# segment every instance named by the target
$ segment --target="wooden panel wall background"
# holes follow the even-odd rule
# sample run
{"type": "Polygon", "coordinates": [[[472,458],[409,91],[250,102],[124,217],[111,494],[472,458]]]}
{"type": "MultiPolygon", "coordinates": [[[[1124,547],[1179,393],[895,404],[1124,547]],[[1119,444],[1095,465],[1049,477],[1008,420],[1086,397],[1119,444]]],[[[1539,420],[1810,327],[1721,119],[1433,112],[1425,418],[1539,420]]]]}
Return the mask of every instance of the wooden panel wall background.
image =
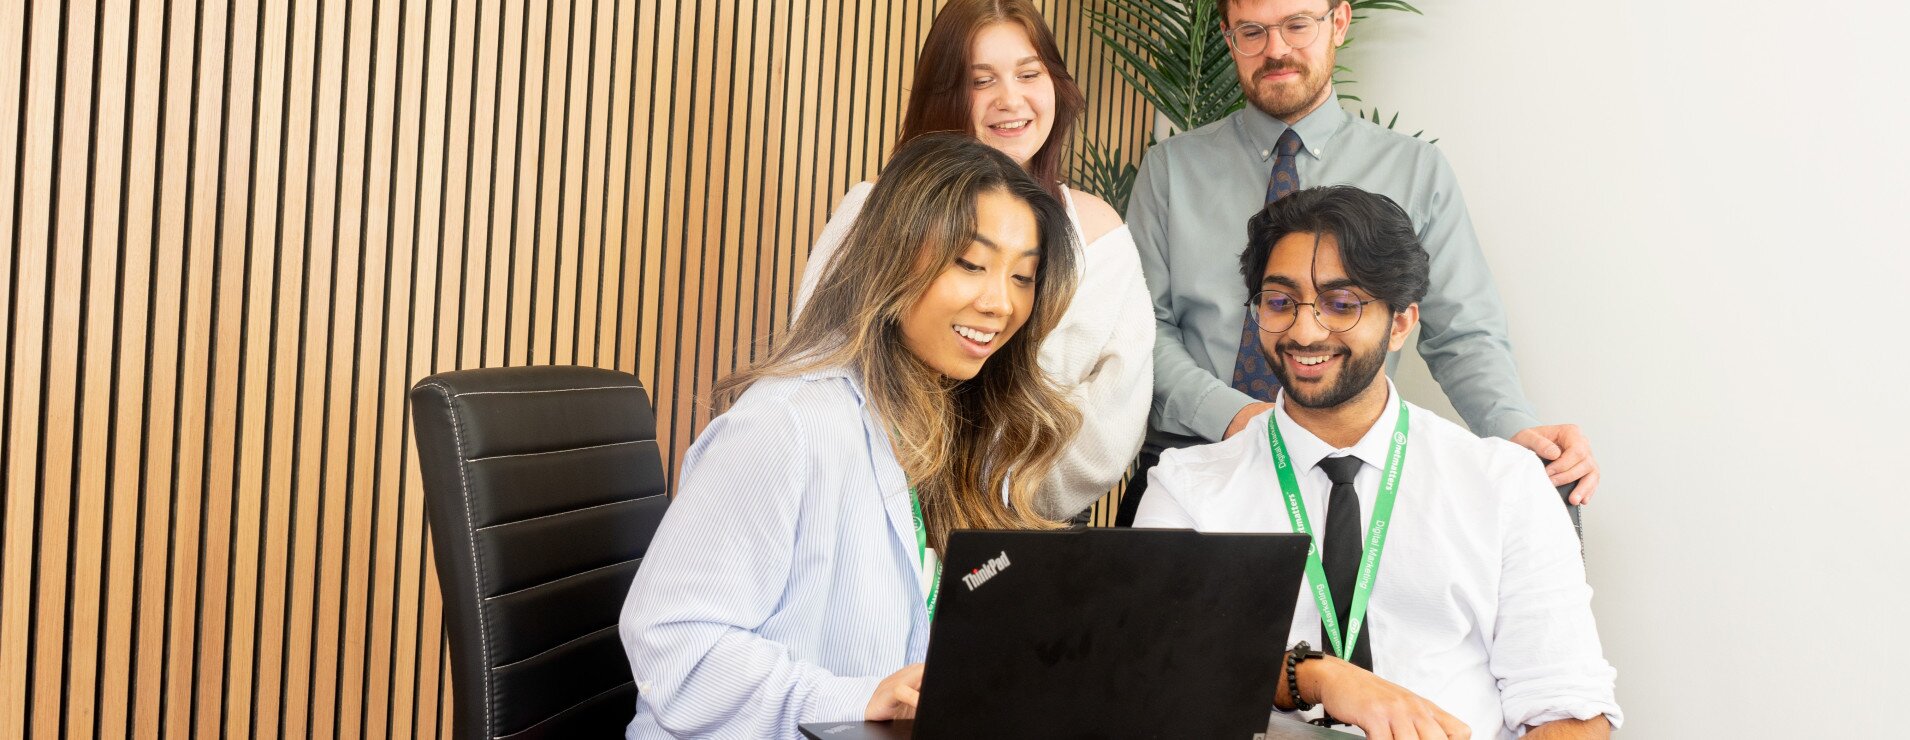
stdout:
{"type": "MultiPolygon", "coordinates": [[[[710,414],[699,398],[787,321],[789,290],[837,196],[875,171],[892,143],[916,50],[938,3],[930,0],[648,1],[267,0],[251,2],[13,0],[0,14],[0,295],[4,385],[0,387],[0,549],[0,737],[437,737],[446,733],[448,666],[403,392],[413,380],[444,369],[571,362],[634,372],[653,392],[671,466],[710,414]]],[[[1082,135],[1135,153],[1152,113],[1110,70],[1111,58],[1086,31],[1082,0],[1040,1],[1091,100],[1082,135]]]]}

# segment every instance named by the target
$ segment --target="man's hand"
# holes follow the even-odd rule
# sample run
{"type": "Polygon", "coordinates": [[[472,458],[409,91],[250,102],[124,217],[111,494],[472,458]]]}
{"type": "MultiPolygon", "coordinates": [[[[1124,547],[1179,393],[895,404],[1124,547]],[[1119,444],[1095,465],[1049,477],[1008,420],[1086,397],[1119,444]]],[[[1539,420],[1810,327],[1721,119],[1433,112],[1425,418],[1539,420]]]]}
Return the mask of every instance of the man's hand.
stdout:
{"type": "Polygon", "coordinates": [[[882,721],[913,718],[920,698],[919,690],[923,675],[924,664],[917,663],[906,667],[882,680],[873,693],[865,711],[865,719],[871,721],[882,721]]]}
{"type": "Polygon", "coordinates": [[[1335,719],[1360,727],[1371,740],[1467,740],[1472,736],[1467,725],[1427,700],[1348,662],[1332,657],[1301,662],[1298,678],[1303,699],[1310,697],[1335,719]]]}
{"type": "Polygon", "coordinates": [[[1582,504],[1588,502],[1595,492],[1600,481],[1598,465],[1593,456],[1589,441],[1575,424],[1535,426],[1511,436],[1510,441],[1532,450],[1547,462],[1545,471],[1555,487],[1574,481],[1580,481],[1571,495],[1571,504],[1582,504]]]}
{"type": "Polygon", "coordinates": [[[1223,439],[1230,438],[1245,428],[1248,422],[1261,413],[1273,408],[1275,404],[1270,402],[1254,402],[1245,406],[1234,416],[1227,429],[1223,439]]]}

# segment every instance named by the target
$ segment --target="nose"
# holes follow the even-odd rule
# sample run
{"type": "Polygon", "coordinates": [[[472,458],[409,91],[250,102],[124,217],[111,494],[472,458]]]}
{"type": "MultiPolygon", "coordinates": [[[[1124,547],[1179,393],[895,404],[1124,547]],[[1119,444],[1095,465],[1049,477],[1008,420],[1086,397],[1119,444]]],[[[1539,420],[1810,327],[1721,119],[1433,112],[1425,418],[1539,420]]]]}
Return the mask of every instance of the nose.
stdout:
{"type": "Polygon", "coordinates": [[[1019,82],[1010,76],[1009,78],[1003,80],[1001,84],[997,86],[998,92],[994,102],[994,107],[998,110],[1005,112],[1011,112],[1019,109],[1024,97],[1023,93],[1019,88],[1019,82]]]}
{"type": "Polygon", "coordinates": [[[1011,297],[1011,288],[1008,281],[1013,278],[1005,274],[991,275],[982,281],[982,285],[973,302],[974,309],[990,317],[1008,317],[1014,312],[1011,297]]]}
{"type": "Polygon", "coordinates": [[[1293,342],[1306,347],[1327,339],[1331,333],[1325,327],[1317,312],[1316,306],[1311,305],[1302,305],[1298,307],[1299,314],[1295,318],[1295,322],[1284,335],[1293,342]]]}
{"type": "Polygon", "coordinates": [[[1280,59],[1288,55],[1293,50],[1286,42],[1280,30],[1275,28],[1268,28],[1266,36],[1266,44],[1260,55],[1268,59],[1280,59]]]}

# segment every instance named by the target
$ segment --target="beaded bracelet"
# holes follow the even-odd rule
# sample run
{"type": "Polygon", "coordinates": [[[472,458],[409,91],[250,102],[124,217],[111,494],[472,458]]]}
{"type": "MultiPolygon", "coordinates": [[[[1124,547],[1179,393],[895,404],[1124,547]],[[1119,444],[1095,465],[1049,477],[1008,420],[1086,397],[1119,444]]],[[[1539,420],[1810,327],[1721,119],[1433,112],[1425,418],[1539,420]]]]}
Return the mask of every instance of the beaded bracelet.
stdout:
{"type": "Polygon", "coordinates": [[[1323,654],[1312,649],[1307,642],[1301,641],[1288,652],[1286,659],[1286,670],[1289,693],[1295,711],[1308,711],[1316,706],[1306,702],[1301,696],[1297,678],[1297,666],[1306,660],[1323,658],[1323,654]]]}

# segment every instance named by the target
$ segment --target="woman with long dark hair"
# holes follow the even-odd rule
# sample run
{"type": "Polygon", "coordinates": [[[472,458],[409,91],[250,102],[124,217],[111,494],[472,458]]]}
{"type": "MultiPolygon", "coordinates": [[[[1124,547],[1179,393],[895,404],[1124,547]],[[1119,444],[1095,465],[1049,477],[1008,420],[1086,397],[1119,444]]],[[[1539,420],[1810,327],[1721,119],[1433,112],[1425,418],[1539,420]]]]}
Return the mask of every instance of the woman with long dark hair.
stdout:
{"type": "Polygon", "coordinates": [[[621,619],[621,636],[641,693],[627,737],[795,738],[804,722],[910,717],[920,683],[942,547],[953,528],[1058,528],[1032,504],[1039,485],[1081,423],[1072,403],[1037,362],[1037,350],[1070,304],[1077,275],[1076,252],[1065,209],[1015,161],[967,136],[921,136],[900,148],[849,229],[807,309],[768,358],[720,383],[717,392],[735,401],[703,431],[685,457],[676,496],[632,585],[621,619]]]}
{"type": "MultiPolygon", "coordinates": [[[[1117,484],[1142,444],[1151,397],[1155,319],[1134,242],[1115,210],[1095,195],[1068,188],[1061,175],[1084,101],[1045,22],[1028,0],[950,0],[935,17],[919,57],[897,146],[934,132],[961,132],[1009,156],[1067,208],[1071,227],[1080,240],[1083,281],[1057,328],[1040,349],[1040,362],[1079,408],[1085,423],[1042,483],[1036,505],[1048,516],[1065,519],[1081,512],[1117,484]]],[[[846,193],[813,249],[796,301],[799,318],[809,297],[828,279],[828,268],[873,186],[865,181],[846,193]]]]}

